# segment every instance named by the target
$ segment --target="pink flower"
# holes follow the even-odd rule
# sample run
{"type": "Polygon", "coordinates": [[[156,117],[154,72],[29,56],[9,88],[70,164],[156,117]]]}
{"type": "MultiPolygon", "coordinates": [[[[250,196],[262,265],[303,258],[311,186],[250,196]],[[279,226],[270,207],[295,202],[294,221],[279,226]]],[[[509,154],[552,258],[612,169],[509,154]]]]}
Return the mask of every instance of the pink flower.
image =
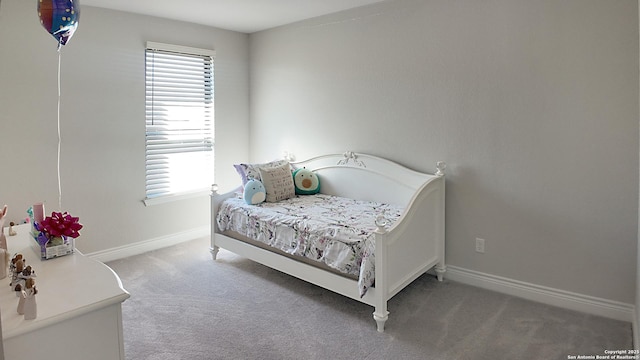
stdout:
{"type": "Polygon", "coordinates": [[[41,230],[47,233],[50,237],[65,236],[75,238],[80,235],[78,231],[84,226],[78,222],[80,218],[76,217],[73,217],[66,212],[62,213],[58,212],[52,212],[51,216],[46,217],[41,223],[41,230]]]}

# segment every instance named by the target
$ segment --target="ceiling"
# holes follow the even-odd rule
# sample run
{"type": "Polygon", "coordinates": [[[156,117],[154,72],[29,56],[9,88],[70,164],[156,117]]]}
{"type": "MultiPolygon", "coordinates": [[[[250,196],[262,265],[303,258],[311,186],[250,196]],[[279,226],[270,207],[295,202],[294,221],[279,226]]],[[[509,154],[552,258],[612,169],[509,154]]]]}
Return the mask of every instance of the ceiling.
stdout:
{"type": "Polygon", "coordinates": [[[82,5],[111,9],[184,21],[247,33],[259,31],[319,16],[388,0],[182,0],[176,1],[160,0],[82,0],[82,5]]]}

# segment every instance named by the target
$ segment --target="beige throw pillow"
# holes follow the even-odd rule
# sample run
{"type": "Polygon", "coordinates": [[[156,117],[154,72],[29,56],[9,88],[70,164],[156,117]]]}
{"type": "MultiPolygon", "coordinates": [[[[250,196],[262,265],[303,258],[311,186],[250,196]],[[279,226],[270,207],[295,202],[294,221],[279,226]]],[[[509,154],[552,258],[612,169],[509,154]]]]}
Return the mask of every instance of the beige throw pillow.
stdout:
{"type": "Polygon", "coordinates": [[[295,196],[295,187],[289,163],[277,167],[265,168],[261,167],[259,170],[261,179],[266,191],[266,202],[275,202],[287,199],[295,196]]]}

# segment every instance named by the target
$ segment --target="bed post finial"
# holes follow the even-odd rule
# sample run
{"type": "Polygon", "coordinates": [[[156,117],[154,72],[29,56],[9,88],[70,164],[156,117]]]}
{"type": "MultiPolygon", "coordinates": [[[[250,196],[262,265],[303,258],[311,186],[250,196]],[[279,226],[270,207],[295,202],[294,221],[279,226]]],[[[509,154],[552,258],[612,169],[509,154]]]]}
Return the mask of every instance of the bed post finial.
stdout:
{"type": "Polygon", "coordinates": [[[436,164],[437,171],[435,175],[438,176],[445,176],[446,162],[442,161],[438,161],[436,164]]]}
{"type": "Polygon", "coordinates": [[[219,190],[218,184],[212,184],[211,187],[211,193],[214,195],[218,194],[218,188],[219,190]]]}
{"type": "Polygon", "coordinates": [[[295,159],[295,158],[294,154],[286,150],[284,151],[283,152],[283,159],[289,162],[293,162],[295,159]]]}
{"type": "Polygon", "coordinates": [[[380,234],[385,234],[387,231],[386,227],[388,223],[388,219],[385,216],[383,212],[376,217],[375,223],[376,227],[377,227],[376,232],[380,234]]]}

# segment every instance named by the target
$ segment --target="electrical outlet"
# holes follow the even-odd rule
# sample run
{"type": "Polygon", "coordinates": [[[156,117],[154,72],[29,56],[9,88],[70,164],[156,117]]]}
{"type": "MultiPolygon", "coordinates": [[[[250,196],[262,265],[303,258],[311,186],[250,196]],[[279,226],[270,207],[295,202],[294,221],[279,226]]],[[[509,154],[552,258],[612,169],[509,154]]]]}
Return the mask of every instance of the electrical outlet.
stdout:
{"type": "Polygon", "coordinates": [[[475,243],[476,248],[476,252],[480,253],[484,253],[485,251],[485,239],[477,238],[476,239],[476,245],[475,243]]]}

